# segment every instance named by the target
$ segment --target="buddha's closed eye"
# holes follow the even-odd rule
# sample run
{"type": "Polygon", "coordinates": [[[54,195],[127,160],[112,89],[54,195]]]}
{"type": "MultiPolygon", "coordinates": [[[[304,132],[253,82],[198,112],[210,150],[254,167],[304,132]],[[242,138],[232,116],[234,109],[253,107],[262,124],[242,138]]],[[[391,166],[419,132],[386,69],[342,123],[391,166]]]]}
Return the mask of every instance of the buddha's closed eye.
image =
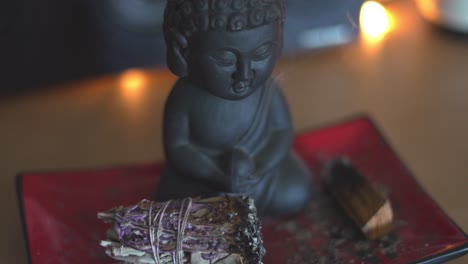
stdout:
{"type": "Polygon", "coordinates": [[[212,60],[217,64],[223,66],[230,66],[235,65],[236,61],[236,56],[233,52],[225,50],[221,50],[214,52],[208,57],[212,60]]]}
{"type": "Polygon", "coordinates": [[[270,43],[266,43],[256,49],[253,54],[253,60],[254,60],[258,61],[263,60],[270,56],[270,55],[273,51],[274,47],[274,43],[268,42],[270,43]]]}

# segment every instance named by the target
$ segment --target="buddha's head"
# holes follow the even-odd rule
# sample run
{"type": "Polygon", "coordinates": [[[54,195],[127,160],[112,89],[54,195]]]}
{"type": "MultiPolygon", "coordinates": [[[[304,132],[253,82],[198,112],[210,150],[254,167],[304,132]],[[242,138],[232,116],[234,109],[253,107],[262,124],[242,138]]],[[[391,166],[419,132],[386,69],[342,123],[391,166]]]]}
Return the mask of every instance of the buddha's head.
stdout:
{"type": "Polygon", "coordinates": [[[284,17],[284,0],[168,0],[165,12],[164,25],[164,31],[167,47],[167,62],[171,71],[180,77],[185,77],[192,83],[216,96],[232,100],[238,100],[246,97],[252,93],[270,77],[282,47],[282,32],[284,17]]]}

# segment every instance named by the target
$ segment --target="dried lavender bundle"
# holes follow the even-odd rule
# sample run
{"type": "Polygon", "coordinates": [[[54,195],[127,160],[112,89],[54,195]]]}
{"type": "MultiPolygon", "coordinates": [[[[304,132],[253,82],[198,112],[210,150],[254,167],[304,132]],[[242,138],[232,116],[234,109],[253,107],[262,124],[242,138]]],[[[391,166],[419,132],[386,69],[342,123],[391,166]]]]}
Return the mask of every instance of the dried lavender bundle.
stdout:
{"type": "Polygon", "coordinates": [[[98,213],[98,218],[113,225],[107,232],[107,240],[101,241],[101,246],[105,247],[108,255],[117,260],[127,263],[167,264],[172,263],[183,264],[219,264],[242,263],[256,264],[260,263],[265,251],[261,237],[260,225],[252,199],[245,197],[215,197],[206,199],[189,198],[164,202],[153,202],[145,199],[133,206],[127,207],[117,207],[105,212],[98,213]]]}

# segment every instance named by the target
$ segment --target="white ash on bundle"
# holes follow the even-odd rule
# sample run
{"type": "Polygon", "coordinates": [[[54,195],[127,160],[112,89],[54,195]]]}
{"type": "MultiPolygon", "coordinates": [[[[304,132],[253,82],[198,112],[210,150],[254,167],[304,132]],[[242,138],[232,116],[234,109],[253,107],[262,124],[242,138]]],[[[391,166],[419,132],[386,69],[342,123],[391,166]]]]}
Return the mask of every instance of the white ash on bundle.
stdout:
{"type": "Polygon", "coordinates": [[[105,212],[98,213],[98,218],[112,225],[107,232],[107,239],[99,243],[106,249],[106,254],[122,263],[157,264],[167,264],[171,263],[182,264],[262,264],[262,258],[265,253],[261,236],[261,225],[252,199],[247,197],[225,197],[221,196],[206,199],[188,198],[163,202],[156,202],[144,200],[133,206],[125,207],[120,206],[105,212]]]}

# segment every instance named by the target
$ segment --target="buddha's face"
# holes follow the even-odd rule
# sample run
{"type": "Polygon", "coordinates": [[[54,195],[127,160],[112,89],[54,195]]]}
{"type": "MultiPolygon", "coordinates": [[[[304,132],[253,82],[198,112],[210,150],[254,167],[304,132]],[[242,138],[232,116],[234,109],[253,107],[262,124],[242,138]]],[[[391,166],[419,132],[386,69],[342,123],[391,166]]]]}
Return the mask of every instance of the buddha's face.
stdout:
{"type": "Polygon", "coordinates": [[[251,94],[264,83],[270,77],[281,49],[281,26],[277,23],[271,23],[251,29],[232,32],[200,32],[193,35],[189,40],[188,61],[188,79],[201,88],[207,90],[213,95],[227,99],[234,100],[238,100],[246,97],[251,94]]]}

